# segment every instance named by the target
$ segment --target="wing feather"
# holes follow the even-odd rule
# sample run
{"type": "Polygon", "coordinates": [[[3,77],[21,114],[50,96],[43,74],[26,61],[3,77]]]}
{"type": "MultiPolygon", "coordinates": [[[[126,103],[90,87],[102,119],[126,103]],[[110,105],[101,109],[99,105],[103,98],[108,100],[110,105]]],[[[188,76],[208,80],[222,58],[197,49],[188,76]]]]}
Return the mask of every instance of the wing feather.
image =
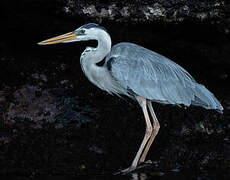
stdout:
{"type": "MultiPolygon", "coordinates": [[[[201,106],[207,109],[214,109],[222,113],[223,108],[219,102],[211,92],[202,85],[197,83],[191,75],[187,71],[177,64],[163,56],[159,54],[142,47],[135,44],[129,43],[119,43],[113,47],[109,55],[107,56],[105,64],[110,67],[109,69],[111,74],[114,78],[122,87],[121,89],[125,89],[128,91],[129,89],[136,94],[146,98],[150,100],[162,103],[169,104],[183,104],[189,106],[192,104],[197,106],[201,106]]],[[[123,93],[127,95],[127,92],[123,93]]]]}
{"type": "Polygon", "coordinates": [[[188,106],[194,98],[195,81],[189,73],[180,66],[168,59],[154,52],[134,44],[130,43],[119,43],[113,47],[111,52],[106,60],[107,64],[111,63],[110,64],[112,74],[116,80],[120,83],[123,88],[130,89],[138,95],[142,96],[146,98],[157,102],[175,104],[184,104],[188,106]],[[113,62],[109,61],[112,57],[113,62]]]}

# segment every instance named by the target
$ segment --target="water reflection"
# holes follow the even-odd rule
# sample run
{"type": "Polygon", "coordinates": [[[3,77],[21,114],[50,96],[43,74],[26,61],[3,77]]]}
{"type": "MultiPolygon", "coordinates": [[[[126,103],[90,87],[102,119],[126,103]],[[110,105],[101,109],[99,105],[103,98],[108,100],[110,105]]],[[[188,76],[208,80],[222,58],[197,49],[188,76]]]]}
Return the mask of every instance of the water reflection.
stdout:
{"type": "Polygon", "coordinates": [[[165,175],[165,173],[161,172],[156,172],[146,173],[140,172],[142,173],[133,173],[129,176],[131,177],[130,180],[145,180],[149,179],[147,180],[154,179],[158,179],[156,178],[161,177],[165,175]]]}
{"type": "Polygon", "coordinates": [[[147,179],[147,175],[144,173],[133,173],[132,176],[132,180],[146,180],[147,179]]]}

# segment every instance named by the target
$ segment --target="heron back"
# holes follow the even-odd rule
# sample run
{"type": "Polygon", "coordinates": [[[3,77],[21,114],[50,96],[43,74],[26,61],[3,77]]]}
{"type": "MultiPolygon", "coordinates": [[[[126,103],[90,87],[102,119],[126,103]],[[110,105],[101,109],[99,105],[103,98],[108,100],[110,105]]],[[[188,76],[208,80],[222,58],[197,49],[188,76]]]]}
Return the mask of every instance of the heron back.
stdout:
{"type": "Polygon", "coordinates": [[[108,69],[112,75],[121,85],[127,92],[139,95],[153,101],[165,104],[183,104],[187,106],[194,105],[201,106],[207,109],[215,109],[221,111],[224,109],[221,105],[211,92],[206,89],[203,85],[197,83],[191,75],[184,69],[180,66],[174,62],[163,56],[157,53],[132,43],[120,43],[112,47],[110,54],[106,57],[106,64],[108,69]]]}

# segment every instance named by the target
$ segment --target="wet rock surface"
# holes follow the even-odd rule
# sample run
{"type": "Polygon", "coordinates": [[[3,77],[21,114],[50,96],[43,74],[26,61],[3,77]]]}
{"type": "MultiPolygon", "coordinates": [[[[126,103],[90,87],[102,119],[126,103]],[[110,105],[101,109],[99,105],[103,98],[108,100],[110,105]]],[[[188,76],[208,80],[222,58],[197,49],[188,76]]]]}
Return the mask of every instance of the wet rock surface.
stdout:
{"type": "Polygon", "coordinates": [[[198,21],[203,21],[207,20],[211,21],[226,20],[229,18],[229,4],[227,1],[221,0],[208,1],[204,0],[197,1],[193,0],[174,0],[168,1],[160,0],[148,1],[150,0],[140,1],[129,1],[131,0],[117,1],[113,0],[109,1],[80,1],[68,0],[64,2],[64,12],[73,16],[80,16],[87,17],[96,18],[101,21],[108,19],[123,22],[129,21],[138,22],[153,21],[175,22],[179,22],[183,21],[187,19],[192,19],[198,21]]]}
{"type": "MultiPolygon", "coordinates": [[[[36,1],[32,6],[30,1],[23,1],[19,4],[11,4],[7,1],[3,1],[4,12],[3,30],[5,35],[0,43],[1,52],[0,57],[0,175],[10,175],[16,178],[22,178],[50,176],[54,178],[70,177],[92,179],[168,179],[175,178],[179,179],[220,178],[230,178],[230,90],[229,86],[230,58],[230,46],[228,29],[224,30],[211,22],[184,21],[178,24],[164,24],[154,21],[154,23],[146,22],[139,23],[131,21],[119,22],[116,16],[111,20],[103,20],[102,25],[106,27],[110,33],[114,44],[123,41],[133,42],[165,55],[184,67],[192,74],[197,81],[203,84],[215,94],[225,108],[223,115],[211,110],[207,110],[197,107],[190,107],[186,109],[169,105],[152,103],[161,124],[161,128],[148,156],[152,163],[141,168],[136,173],[123,177],[115,177],[111,174],[117,170],[129,166],[142,140],[145,129],[145,124],[141,110],[137,104],[129,99],[112,96],[100,90],[90,83],[82,73],[79,62],[80,55],[86,46],[96,46],[95,42],[87,42],[68,44],[63,44],[46,47],[40,47],[35,44],[44,39],[70,31],[90,21],[99,22],[97,16],[88,17],[83,15],[79,19],[75,15],[71,15],[62,10],[72,1],[36,1]]],[[[124,14],[128,13],[122,5],[124,14]]],[[[82,9],[89,7],[82,4],[82,9]]],[[[101,13],[104,11],[96,10],[101,13]]]]}

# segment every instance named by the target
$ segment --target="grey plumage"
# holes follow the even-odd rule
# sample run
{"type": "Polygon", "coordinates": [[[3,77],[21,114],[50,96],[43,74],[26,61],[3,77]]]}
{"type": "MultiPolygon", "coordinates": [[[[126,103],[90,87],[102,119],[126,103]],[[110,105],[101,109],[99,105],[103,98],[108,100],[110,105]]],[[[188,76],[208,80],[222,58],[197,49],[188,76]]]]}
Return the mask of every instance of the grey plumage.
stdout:
{"type": "Polygon", "coordinates": [[[119,82],[122,87],[126,89],[131,89],[135,93],[150,100],[161,103],[168,104],[183,104],[187,106],[194,105],[203,107],[207,109],[214,109],[221,112],[224,109],[221,105],[211,92],[206,89],[203,85],[197,83],[191,75],[187,71],[177,64],[165,57],[159,54],[142,47],[135,44],[129,43],[119,43],[113,47],[109,55],[107,56],[106,61],[108,68],[110,71],[112,76],[119,82]]]}

